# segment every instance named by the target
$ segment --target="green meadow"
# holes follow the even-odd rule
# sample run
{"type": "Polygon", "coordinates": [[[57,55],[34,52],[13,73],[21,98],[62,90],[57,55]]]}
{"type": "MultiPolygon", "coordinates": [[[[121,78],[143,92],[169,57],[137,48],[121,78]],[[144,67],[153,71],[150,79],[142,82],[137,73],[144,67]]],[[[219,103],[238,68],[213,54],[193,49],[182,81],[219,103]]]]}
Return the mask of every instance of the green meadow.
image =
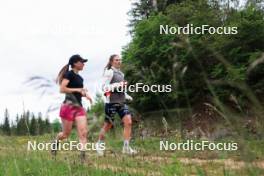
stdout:
{"type": "MultiPolygon", "coordinates": [[[[120,175],[173,175],[201,175],[199,176],[212,175],[216,176],[247,175],[253,176],[260,175],[264,175],[264,142],[259,140],[254,140],[238,141],[238,150],[234,151],[211,151],[207,150],[203,151],[164,150],[160,151],[160,141],[165,140],[172,142],[179,142],[184,141],[177,136],[164,138],[156,137],[149,137],[145,139],[139,138],[134,138],[131,145],[137,149],[139,153],[133,156],[124,155],[121,153],[122,145],[121,128],[116,128],[107,135],[105,156],[97,156],[95,151],[87,151],[87,157],[85,162],[81,164],[78,150],[68,151],[59,151],[55,158],[51,156],[50,151],[28,150],[28,141],[45,142],[50,142],[54,135],[33,136],[22,136],[18,137],[10,136],[0,136],[0,175],[7,176],[19,175],[23,176],[48,175],[120,175]]],[[[74,131],[66,143],[72,140],[78,140],[74,131]]],[[[223,139],[213,142],[228,142],[233,140],[229,139],[223,139]]],[[[90,137],[90,142],[95,142],[93,138],[90,137]]],[[[199,140],[194,141],[199,142],[199,140]]]]}

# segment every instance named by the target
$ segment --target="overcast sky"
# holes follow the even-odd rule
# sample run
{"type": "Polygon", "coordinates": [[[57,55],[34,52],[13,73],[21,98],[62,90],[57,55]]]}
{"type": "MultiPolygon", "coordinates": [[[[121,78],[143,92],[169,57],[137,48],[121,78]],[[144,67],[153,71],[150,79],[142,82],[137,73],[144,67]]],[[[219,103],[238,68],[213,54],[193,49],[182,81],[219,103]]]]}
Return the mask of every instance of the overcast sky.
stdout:
{"type": "MultiPolygon", "coordinates": [[[[99,83],[104,68],[110,55],[115,53],[120,54],[122,47],[126,45],[130,39],[128,32],[128,18],[127,13],[131,7],[131,0],[116,0],[112,1],[106,0],[102,1],[72,0],[22,0],[9,0],[0,2],[0,19],[1,23],[0,32],[0,53],[1,67],[0,72],[1,78],[0,97],[1,101],[0,108],[0,121],[2,122],[5,108],[9,109],[10,115],[13,120],[17,113],[21,114],[23,111],[23,101],[25,108],[36,113],[40,111],[45,114],[47,109],[50,104],[59,104],[61,101],[54,98],[58,96],[63,99],[64,96],[59,94],[57,86],[54,90],[55,94],[45,96],[40,99],[40,91],[37,91],[26,84],[23,84],[29,77],[37,75],[46,77],[49,79],[54,79],[61,67],[67,63],[70,56],[77,53],[89,60],[81,74],[85,80],[85,84],[94,94],[94,84],[99,83]]],[[[51,120],[58,118],[58,110],[50,115],[51,120]]]]}

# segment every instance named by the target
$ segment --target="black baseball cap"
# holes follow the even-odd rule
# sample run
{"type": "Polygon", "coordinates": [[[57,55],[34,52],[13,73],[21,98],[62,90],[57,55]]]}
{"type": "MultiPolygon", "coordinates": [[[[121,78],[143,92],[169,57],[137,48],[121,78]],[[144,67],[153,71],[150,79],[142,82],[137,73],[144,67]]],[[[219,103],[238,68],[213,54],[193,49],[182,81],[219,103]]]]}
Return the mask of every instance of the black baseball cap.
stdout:
{"type": "Polygon", "coordinates": [[[83,58],[78,54],[71,56],[69,60],[69,65],[73,65],[75,63],[80,61],[80,62],[84,63],[88,61],[88,59],[85,59],[83,58]]]}

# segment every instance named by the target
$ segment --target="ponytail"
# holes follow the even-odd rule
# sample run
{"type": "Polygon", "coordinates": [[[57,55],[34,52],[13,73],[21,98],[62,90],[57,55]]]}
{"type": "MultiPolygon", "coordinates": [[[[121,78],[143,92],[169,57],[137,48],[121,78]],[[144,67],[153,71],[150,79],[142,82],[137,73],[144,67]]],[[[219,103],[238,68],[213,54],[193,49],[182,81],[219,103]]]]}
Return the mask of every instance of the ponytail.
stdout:
{"type": "Polygon", "coordinates": [[[56,83],[61,84],[61,83],[63,79],[64,74],[68,71],[69,71],[69,64],[68,64],[64,66],[60,71],[56,79],[56,83]]]}
{"type": "Polygon", "coordinates": [[[111,55],[107,64],[108,65],[106,65],[104,70],[109,70],[111,68],[113,59],[117,56],[119,55],[116,54],[112,54],[114,55],[111,55]]]}

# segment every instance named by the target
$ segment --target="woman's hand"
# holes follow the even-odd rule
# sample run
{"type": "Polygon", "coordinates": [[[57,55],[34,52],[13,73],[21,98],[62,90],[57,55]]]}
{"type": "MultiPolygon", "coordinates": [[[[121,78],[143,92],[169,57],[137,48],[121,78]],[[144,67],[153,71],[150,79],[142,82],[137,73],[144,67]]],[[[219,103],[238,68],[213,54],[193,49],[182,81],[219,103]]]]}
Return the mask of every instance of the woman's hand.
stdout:
{"type": "Polygon", "coordinates": [[[86,97],[86,94],[87,90],[82,88],[76,88],[75,91],[76,92],[80,93],[82,96],[82,97],[86,97]]]}
{"type": "Polygon", "coordinates": [[[88,99],[92,105],[92,101],[93,102],[91,97],[89,96],[91,95],[86,94],[87,101],[88,99]]]}
{"type": "Polygon", "coordinates": [[[122,81],[120,84],[121,87],[123,87],[127,86],[127,81],[122,81]]]}
{"type": "Polygon", "coordinates": [[[82,96],[87,98],[87,100],[89,100],[92,105],[92,99],[88,92],[88,89],[84,88],[81,90],[81,92],[82,96]]]}
{"type": "Polygon", "coordinates": [[[126,93],[125,94],[125,99],[129,101],[129,102],[133,101],[133,98],[129,95],[126,93]]]}

